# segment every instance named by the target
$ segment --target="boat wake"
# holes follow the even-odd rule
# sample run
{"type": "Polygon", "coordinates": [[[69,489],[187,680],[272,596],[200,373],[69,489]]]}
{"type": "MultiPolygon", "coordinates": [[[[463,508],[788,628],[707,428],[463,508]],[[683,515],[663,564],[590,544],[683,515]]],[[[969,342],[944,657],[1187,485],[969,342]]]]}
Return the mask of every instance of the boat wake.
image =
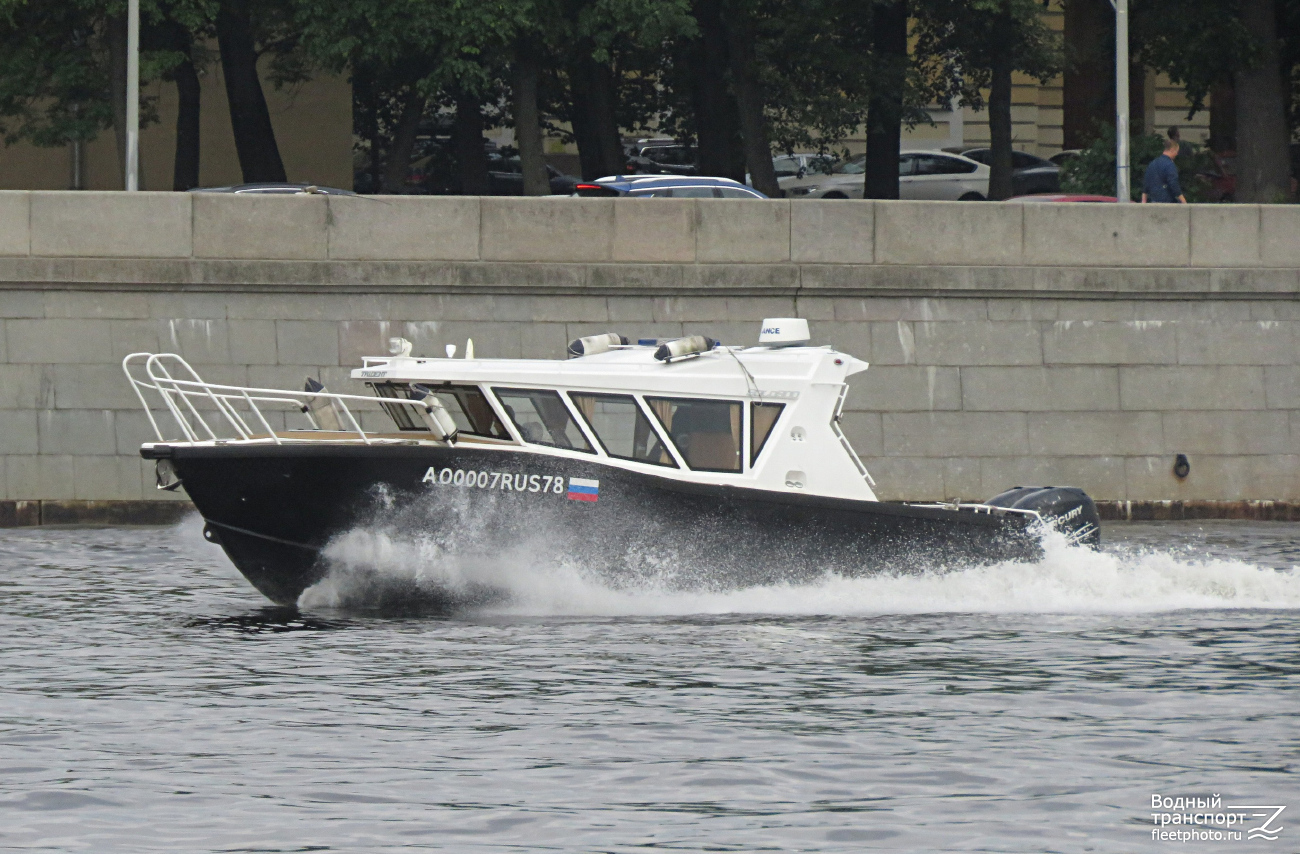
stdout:
{"type": "Polygon", "coordinates": [[[1192,558],[1152,548],[1117,547],[1101,552],[1068,545],[1059,534],[1046,534],[1043,558],[1035,562],[1009,562],[977,567],[919,568],[915,571],[872,574],[829,568],[819,576],[801,581],[721,588],[707,582],[707,568],[675,566],[670,559],[644,557],[637,573],[612,578],[595,567],[548,557],[544,533],[487,557],[470,557],[450,543],[362,528],[339,537],[327,548],[328,576],[301,596],[300,607],[388,613],[461,613],[554,616],[656,616],[708,614],[857,615],[944,613],[1145,613],[1192,609],[1300,609],[1300,568],[1281,570],[1232,559],[1192,558]]]}

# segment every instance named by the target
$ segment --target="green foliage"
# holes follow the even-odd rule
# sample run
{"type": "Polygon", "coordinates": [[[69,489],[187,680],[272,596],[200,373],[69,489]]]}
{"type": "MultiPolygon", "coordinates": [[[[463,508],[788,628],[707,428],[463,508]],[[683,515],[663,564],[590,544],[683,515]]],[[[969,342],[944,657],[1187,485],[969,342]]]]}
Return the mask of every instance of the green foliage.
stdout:
{"type": "Polygon", "coordinates": [[[8,2],[0,19],[0,128],[7,146],[24,139],[38,146],[64,145],[69,139],[91,139],[112,123],[113,113],[107,97],[110,84],[106,62],[106,52],[94,13],[78,4],[55,0],[46,3],[8,2]]]}
{"type": "MultiPolygon", "coordinates": [[[[1102,134],[1092,145],[1064,164],[1061,174],[1061,184],[1063,192],[1103,195],[1116,195],[1116,138],[1113,126],[1102,127],[1102,134]]],[[[1175,162],[1179,171],[1179,181],[1189,202],[1206,202],[1208,185],[1199,174],[1214,168],[1213,155],[1199,146],[1184,141],[1175,162]]],[[[1145,170],[1149,164],[1163,153],[1165,139],[1157,134],[1139,134],[1131,137],[1130,144],[1131,177],[1130,182],[1133,200],[1140,200],[1145,170]]]]}
{"type": "Polygon", "coordinates": [[[1009,58],[1012,69],[1033,77],[1044,83],[1061,72],[1063,65],[1061,37],[1043,21],[1041,0],[917,0],[914,5],[916,43],[914,52],[924,77],[940,99],[957,98],[963,106],[983,110],[995,60],[1009,58]]]}
{"type": "MultiPolygon", "coordinates": [[[[74,139],[89,141],[113,124],[114,108],[110,98],[112,72],[108,29],[110,19],[125,16],[126,0],[0,0],[0,132],[7,146],[23,140],[45,147],[61,146],[74,139]]],[[[167,74],[181,61],[182,55],[160,43],[159,29],[170,23],[201,31],[215,13],[215,0],[142,0],[140,76],[142,86],[167,74]]],[[[157,122],[155,98],[141,96],[141,126],[157,122]]]]}

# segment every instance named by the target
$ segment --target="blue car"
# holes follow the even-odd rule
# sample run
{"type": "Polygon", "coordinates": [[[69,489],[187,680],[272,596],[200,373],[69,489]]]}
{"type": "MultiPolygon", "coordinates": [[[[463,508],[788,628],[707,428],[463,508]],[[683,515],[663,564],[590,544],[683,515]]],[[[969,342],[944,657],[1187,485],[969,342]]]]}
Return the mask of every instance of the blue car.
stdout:
{"type": "Polygon", "coordinates": [[[768,197],[752,188],[733,180],[724,178],[668,175],[630,175],[604,177],[592,182],[581,182],[576,184],[574,194],[583,197],[613,197],[617,196],[638,197],[768,199],[768,197]]]}

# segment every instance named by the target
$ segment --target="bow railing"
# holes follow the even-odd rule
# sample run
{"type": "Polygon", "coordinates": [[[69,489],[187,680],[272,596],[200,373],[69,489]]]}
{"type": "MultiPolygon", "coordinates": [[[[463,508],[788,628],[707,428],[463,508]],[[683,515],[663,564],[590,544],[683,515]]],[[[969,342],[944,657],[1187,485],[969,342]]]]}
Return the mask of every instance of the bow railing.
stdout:
{"type": "MultiPolygon", "coordinates": [[[[195,443],[237,440],[264,441],[276,444],[324,439],[301,435],[307,430],[330,433],[330,441],[356,441],[370,445],[375,439],[364,430],[349,402],[379,408],[381,401],[375,397],[328,392],[323,386],[296,391],[207,383],[183,357],[172,353],[132,353],[123,359],[122,368],[141,404],[159,442],[195,443]],[[270,412],[296,412],[307,420],[306,430],[276,429],[266,415],[270,412]],[[171,430],[172,424],[179,433],[179,440],[171,430]]],[[[381,404],[422,406],[421,401],[384,398],[381,404]]]]}

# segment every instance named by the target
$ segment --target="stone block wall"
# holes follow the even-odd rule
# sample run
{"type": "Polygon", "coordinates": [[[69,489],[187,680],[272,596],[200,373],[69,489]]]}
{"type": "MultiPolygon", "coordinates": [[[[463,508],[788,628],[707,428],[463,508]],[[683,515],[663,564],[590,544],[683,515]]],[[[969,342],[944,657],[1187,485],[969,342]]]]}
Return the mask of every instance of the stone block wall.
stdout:
{"type": "Polygon", "coordinates": [[[432,355],[472,337],[478,356],[561,358],[568,340],[597,330],[663,338],[704,332],[734,343],[754,342],[762,317],[798,314],[810,318],[815,339],[871,361],[871,369],[853,380],[844,428],[876,478],[882,498],[982,498],[1021,482],[1072,483],[1109,500],[1300,499],[1300,373],[1295,302],[1234,300],[1082,300],[970,297],[675,297],[266,293],[206,294],[194,306],[180,293],[0,291],[5,364],[0,365],[0,446],[4,499],[103,499],[171,498],[152,489],[152,469],[136,453],[149,427],[117,364],[130,351],[169,351],[184,354],[206,379],[244,385],[299,388],[309,375],[337,391],[365,392],[347,376],[363,355],[383,355],[390,335],[414,340],[417,352],[432,355]],[[1192,475],[1181,481],[1171,474],[1175,453],[1191,457],[1192,475]]]}
{"type": "Polygon", "coordinates": [[[362,392],[347,376],[364,355],[383,355],[388,337],[401,334],[427,355],[472,337],[478,356],[561,358],[569,339],[601,330],[648,338],[705,333],[732,343],[754,342],[762,317],[809,317],[814,337],[872,363],[852,384],[844,428],[877,480],[881,497],[893,499],[980,499],[1019,483],[1071,483],[1114,501],[1300,501],[1300,207],[1131,207],[1071,205],[573,199],[238,197],[194,194],[0,193],[0,499],[30,501],[175,499],[154,490],[152,466],[137,458],[149,427],[118,365],[135,351],[177,351],[214,382],[300,388],[307,375],[338,391],[362,392]],[[1171,473],[1175,454],[1188,454],[1192,473],[1183,481],[1171,473]]]}

